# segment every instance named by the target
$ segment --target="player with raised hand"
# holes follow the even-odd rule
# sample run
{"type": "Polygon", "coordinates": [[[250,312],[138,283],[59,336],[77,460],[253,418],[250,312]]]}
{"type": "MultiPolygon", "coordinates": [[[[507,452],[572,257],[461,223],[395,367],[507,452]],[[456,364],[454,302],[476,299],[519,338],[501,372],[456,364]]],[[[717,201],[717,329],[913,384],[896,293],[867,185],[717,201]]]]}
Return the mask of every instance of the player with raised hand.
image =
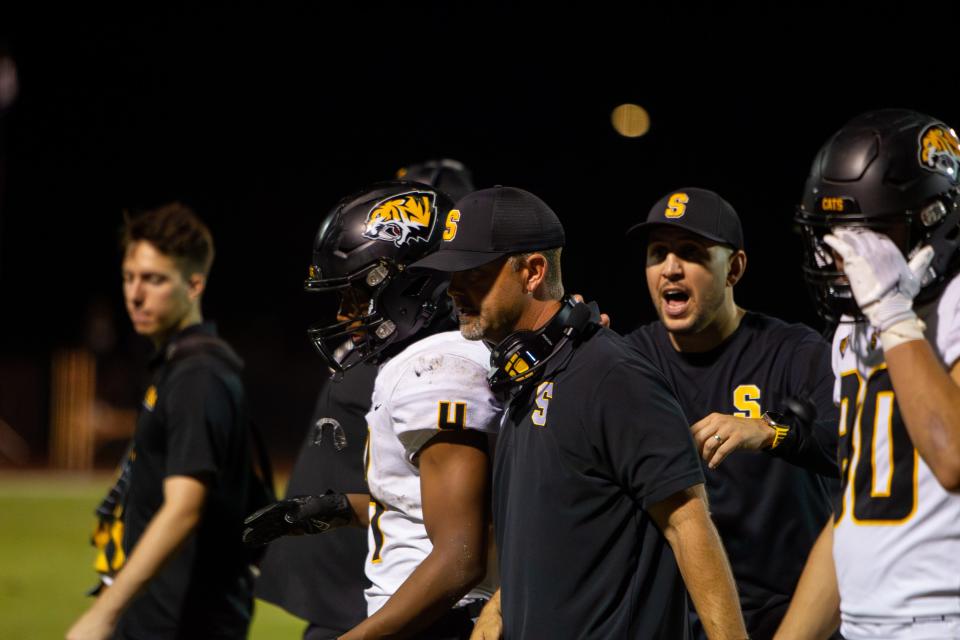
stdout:
{"type": "Polygon", "coordinates": [[[833,339],[834,399],[840,407],[838,458],[842,474],[842,493],[833,517],[816,542],[778,638],[821,638],[839,625],[844,638],[954,638],[960,636],[960,441],[960,254],[957,249],[960,232],[960,142],[952,128],[929,116],[908,110],[880,110],[859,115],[831,137],[816,156],[796,218],[805,237],[805,273],[824,318],[839,323],[833,339]]]}

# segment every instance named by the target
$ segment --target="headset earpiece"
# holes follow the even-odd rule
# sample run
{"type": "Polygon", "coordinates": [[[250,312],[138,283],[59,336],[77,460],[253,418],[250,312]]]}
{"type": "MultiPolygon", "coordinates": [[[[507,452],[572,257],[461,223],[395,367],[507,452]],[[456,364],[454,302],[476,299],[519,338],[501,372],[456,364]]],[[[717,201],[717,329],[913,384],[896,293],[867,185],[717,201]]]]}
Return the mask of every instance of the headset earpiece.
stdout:
{"type": "Polygon", "coordinates": [[[499,391],[515,385],[521,385],[533,378],[553,355],[570,339],[575,339],[584,333],[587,328],[597,323],[595,319],[598,315],[595,305],[578,302],[569,297],[564,297],[561,301],[561,308],[545,326],[535,331],[517,331],[506,337],[491,350],[491,369],[488,379],[492,389],[499,391]]]}

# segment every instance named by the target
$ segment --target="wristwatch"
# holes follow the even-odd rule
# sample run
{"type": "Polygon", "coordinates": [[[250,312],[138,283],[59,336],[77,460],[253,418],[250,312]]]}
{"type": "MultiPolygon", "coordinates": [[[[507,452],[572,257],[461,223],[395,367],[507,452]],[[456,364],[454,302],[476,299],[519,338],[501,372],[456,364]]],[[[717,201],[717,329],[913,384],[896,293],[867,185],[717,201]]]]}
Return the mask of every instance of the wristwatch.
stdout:
{"type": "Polygon", "coordinates": [[[767,450],[772,450],[776,448],[790,432],[790,427],[784,424],[784,415],[778,411],[766,411],[761,415],[761,419],[774,430],[774,438],[772,443],[767,450]]]}

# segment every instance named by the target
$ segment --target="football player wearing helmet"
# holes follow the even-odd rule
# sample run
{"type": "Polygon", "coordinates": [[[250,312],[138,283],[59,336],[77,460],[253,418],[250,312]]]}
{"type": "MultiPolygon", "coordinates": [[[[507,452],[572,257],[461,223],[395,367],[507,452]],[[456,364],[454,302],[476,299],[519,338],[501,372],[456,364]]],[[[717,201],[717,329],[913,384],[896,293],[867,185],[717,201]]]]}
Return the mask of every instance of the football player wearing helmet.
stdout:
{"type": "MultiPolygon", "coordinates": [[[[367,585],[363,569],[367,553],[367,532],[359,528],[348,528],[330,536],[285,536],[269,545],[256,586],[256,596],[275,604],[308,622],[304,635],[305,640],[325,639],[345,633],[366,618],[367,607],[363,592],[367,585]],[[331,583],[337,584],[337,589],[326,588],[331,583]]],[[[366,414],[369,409],[377,370],[375,362],[367,361],[324,382],[317,396],[314,411],[287,484],[287,495],[308,495],[322,492],[333,485],[345,493],[367,493],[362,456],[358,454],[367,436],[366,414]]],[[[459,161],[448,159],[437,159],[404,166],[397,173],[398,179],[432,185],[455,199],[473,190],[470,171],[459,161]]],[[[334,351],[335,359],[340,360],[353,348],[353,341],[347,338],[334,351]]]]}
{"type": "Polygon", "coordinates": [[[840,623],[844,638],[951,638],[960,636],[960,413],[960,280],[958,268],[960,142],[952,128],[928,115],[906,110],[880,110],[859,115],[831,137],[816,156],[796,218],[805,239],[805,274],[822,316],[838,324],[833,341],[834,399],[840,408],[838,461],[841,467],[842,491],[834,514],[814,546],[779,637],[823,637],[840,623]]]}
{"type": "Polygon", "coordinates": [[[331,369],[341,374],[367,361],[380,363],[366,420],[369,428],[365,465],[369,494],[294,496],[248,517],[245,541],[260,545],[287,533],[319,533],[350,522],[368,525],[368,551],[365,571],[371,585],[365,590],[368,617],[341,638],[393,637],[458,638],[469,636],[473,618],[494,587],[480,583],[486,575],[489,485],[489,437],[496,430],[500,408],[486,384],[488,349],[449,330],[450,304],[446,295],[447,276],[435,273],[411,273],[406,267],[438,246],[452,202],[441,191],[419,182],[378,183],[342,200],[321,224],[314,245],[314,257],[305,286],[310,291],[337,293],[341,302],[336,321],[310,328],[311,341],[331,369]],[[354,346],[345,352],[337,348],[346,338],[354,346]]]}
{"type": "Polygon", "coordinates": [[[343,372],[363,361],[380,360],[393,354],[422,329],[449,318],[450,306],[445,295],[447,278],[436,274],[408,272],[406,266],[428,252],[439,240],[437,217],[453,207],[449,197],[435,189],[413,183],[391,182],[376,184],[342,201],[320,227],[314,243],[313,259],[304,288],[309,292],[336,292],[342,301],[336,323],[317,323],[307,331],[315,348],[335,372],[343,372]],[[354,346],[341,356],[335,352],[347,338],[354,346]]]}

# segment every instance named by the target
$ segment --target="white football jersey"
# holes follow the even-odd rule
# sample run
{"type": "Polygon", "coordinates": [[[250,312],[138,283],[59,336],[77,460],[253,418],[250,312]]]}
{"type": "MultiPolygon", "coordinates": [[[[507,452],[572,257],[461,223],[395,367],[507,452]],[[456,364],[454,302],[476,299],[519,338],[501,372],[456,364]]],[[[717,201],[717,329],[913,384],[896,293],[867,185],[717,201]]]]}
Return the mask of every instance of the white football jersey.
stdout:
{"type": "MultiPolygon", "coordinates": [[[[833,367],[836,378],[834,397],[840,408],[839,452],[842,469],[842,502],[835,515],[834,551],[843,620],[903,618],[960,614],[960,495],[946,492],[911,443],[898,408],[877,332],[865,323],[840,323],[832,345],[833,367]]],[[[926,336],[947,371],[960,357],[960,276],[954,278],[937,301],[916,310],[927,326],[926,336]]],[[[844,636],[854,631],[841,628],[844,636]]]]}
{"type": "MultiPolygon", "coordinates": [[[[423,446],[441,430],[470,428],[494,435],[498,430],[501,406],[490,390],[486,378],[489,367],[489,350],[482,342],[465,340],[458,331],[436,334],[418,341],[381,366],[375,382],[371,407],[367,415],[369,433],[366,457],[366,474],[371,497],[368,536],[369,546],[366,569],[371,585],[365,592],[370,616],[382,606],[433,549],[423,522],[418,455],[423,446]]],[[[487,579],[464,597],[460,604],[491,596],[496,587],[496,573],[488,567],[487,579]]]]}

